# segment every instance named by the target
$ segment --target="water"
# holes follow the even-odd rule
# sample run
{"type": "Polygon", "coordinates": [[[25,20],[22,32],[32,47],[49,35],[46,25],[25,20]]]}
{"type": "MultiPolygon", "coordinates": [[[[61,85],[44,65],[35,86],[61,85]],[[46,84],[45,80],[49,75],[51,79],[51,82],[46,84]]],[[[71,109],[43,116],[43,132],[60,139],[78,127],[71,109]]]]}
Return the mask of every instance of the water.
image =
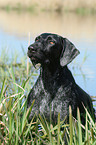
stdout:
{"type": "MultiPolygon", "coordinates": [[[[8,12],[1,11],[0,14],[0,52],[1,54],[1,50],[7,47],[8,51],[10,54],[15,53],[15,51],[19,53],[20,57],[24,56],[23,55],[21,47],[23,47],[25,51],[26,55],[27,53],[27,48],[29,44],[29,40],[31,44],[32,43],[33,43],[35,37],[41,33],[45,32],[49,32],[56,33],[63,36],[63,37],[67,37],[70,41],[72,41],[79,50],[80,51],[80,55],[74,60],[74,63],[71,63],[69,66],[73,74],[78,85],[79,85],[88,93],[92,96],[96,96],[96,15],[87,15],[83,16],[74,14],[68,14],[48,13],[44,13],[44,12],[37,14],[39,13],[30,14],[32,13],[20,13],[12,12],[6,13],[8,12]],[[76,67],[76,64],[82,67],[78,68],[77,66],[74,70],[73,68],[74,64],[76,67]],[[86,62],[85,60],[83,64],[83,60],[86,55],[87,57],[86,62]],[[29,31],[30,33],[30,39],[28,37],[29,31]]],[[[94,103],[96,106],[96,101],[94,103]]],[[[19,62],[19,57],[18,60],[19,62]]]]}

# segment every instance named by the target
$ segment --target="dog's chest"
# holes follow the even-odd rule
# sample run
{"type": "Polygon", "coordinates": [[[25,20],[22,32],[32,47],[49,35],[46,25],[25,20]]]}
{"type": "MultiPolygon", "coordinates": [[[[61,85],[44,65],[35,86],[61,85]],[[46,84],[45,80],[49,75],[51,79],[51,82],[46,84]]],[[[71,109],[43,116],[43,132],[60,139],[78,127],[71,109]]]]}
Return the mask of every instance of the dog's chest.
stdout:
{"type": "Polygon", "coordinates": [[[57,120],[58,116],[58,113],[60,113],[60,117],[62,121],[67,114],[68,116],[69,110],[69,105],[73,105],[72,106],[73,111],[75,107],[75,101],[73,101],[71,97],[72,97],[69,92],[69,90],[64,91],[64,88],[60,87],[54,97],[54,98],[52,97],[50,93],[46,93],[48,94],[42,98],[44,99],[41,99],[39,106],[39,110],[41,114],[45,114],[43,115],[48,119],[50,115],[50,112],[51,110],[52,120],[57,120]]]}
{"type": "MultiPolygon", "coordinates": [[[[40,106],[39,107],[40,112],[44,114],[45,114],[45,116],[49,115],[50,113],[50,109],[52,114],[55,118],[56,117],[58,116],[58,112],[60,112],[60,114],[63,114],[64,116],[68,113],[68,109],[69,107],[67,106],[71,105],[75,107],[75,102],[76,101],[72,101],[72,94],[74,97],[74,95],[71,89],[71,84],[68,86],[67,87],[63,86],[59,86],[58,82],[55,81],[51,87],[50,89],[49,84],[47,89],[43,88],[46,86],[43,84],[42,85],[43,89],[42,94],[42,99],[41,97],[41,93],[39,94],[40,96],[39,96],[41,99],[39,103],[40,106]]],[[[75,98],[73,99],[75,100],[75,98]]]]}
{"type": "Polygon", "coordinates": [[[34,105],[32,109],[32,112],[36,112],[36,110],[38,110],[37,112],[43,113],[47,119],[50,115],[50,109],[52,114],[53,118],[57,118],[58,114],[59,111],[61,115],[61,118],[65,116],[69,113],[68,112],[69,105],[72,105],[74,110],[75,104],[75,98],[74,91],[72,91],[72,83],[70,83],[67,79],[63,81],[63,80],[62,76],[56,74],[56,76],[50,77],[42,77],[42,75],[40,75],[30,94],[29,99],[32,102],[33,99],[35,99],[35,101],[34,105]],[[71,98],[74,96],[74,99],[71,98]],[[62,115],[63,113],[63,116],[62,115]]]}

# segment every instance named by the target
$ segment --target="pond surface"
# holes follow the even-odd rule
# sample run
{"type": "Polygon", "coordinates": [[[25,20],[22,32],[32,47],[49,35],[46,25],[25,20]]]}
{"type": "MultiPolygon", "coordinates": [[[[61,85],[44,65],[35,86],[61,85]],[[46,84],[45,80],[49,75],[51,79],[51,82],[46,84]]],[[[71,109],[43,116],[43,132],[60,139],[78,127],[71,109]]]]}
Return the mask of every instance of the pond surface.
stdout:
{"type": "MultiPolygon", "coordinates": [[[[63,37],[67,37],[70,41],[72,41],[79,50],[80,51],[80,55],[74,60],[74,62],[69,65],[70,68],[73,74],[78,85],[79,85],[88,93],[92,96],[96,96],[96,15],[84,15],[84,16],[68,13],[64,14],[52,13],[45,12],[30,14],[32,13],[23,13],[25,12],[20,13],[12,12],[8,12],[0,11],[0,54],[2,50],[2,49],[7,48],[8,52],[11,54],[17,52],[19,53],[22,58],[23,54],[21,47],[23,46],[24,49],[27,55],[27,48],[29,44],[33,42],[35,37],[41,33],[45,32],[49,32],[56,33],[63,36],[63,37]],[[83,61],[86,56],[86,59],[83,64],[83,61]],[[76,66],[74,70],[73,66],[76,66]],[[29,36],[30,33],[30,38],[29,36]]],[[[94,103],[96,106],[96,101],[94,103]]],[[[18,60],[19,62],[19,57],[18,60]]]]}

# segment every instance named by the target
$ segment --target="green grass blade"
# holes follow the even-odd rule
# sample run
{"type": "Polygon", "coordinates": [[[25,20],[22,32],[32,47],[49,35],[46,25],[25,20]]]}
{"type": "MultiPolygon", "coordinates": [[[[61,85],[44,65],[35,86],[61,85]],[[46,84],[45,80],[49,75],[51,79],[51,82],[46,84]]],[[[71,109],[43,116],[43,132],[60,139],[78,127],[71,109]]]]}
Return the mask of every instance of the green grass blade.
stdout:
{"type": "Polygon", "coordinates": [[[93,144],[95,139],[94,138],[94,132],[92,127],[91,129],[91,134],[92,138],[92,142],[93,144]]]}
{"type": "Polygon", "coordinates": [[[93,144],[91,145],[96,145],[96,139],[93,144]]]}
{"type": "Polygon", "coordinates": [[[58,141],[57,145],[61,144],[60,143],[60,113],[58,113],[58,141]]]}
{"type": "Polygon", "coordinates": [[[70,145],[72,145],[73,135],[73,128],[72,125],[73,127],[72,120],[72,113],[71,106],[69,106],[69,119],[70,131],[70,145]]]}
{"type": "Polygon", "coordinates": [[[35,99],[34,99],[31,106],[28,108],[26,115],[27,121],[29,118],[30,114],[32,110],[32,108],[35,102],[35,99]]]}
{"type": "Polygon", "coordinates": [[[39,113],[39,115],[40,121],[42,125],[42,126],[46,132],[46,135],[47,133],[49,137],[49,130],[45,122],[45,121],[39,113]]]}
{"type": "Polygon", "coordinates": [[[88,117],[86,112],[86,118],[85,131],[85,141],[88,141],[88,117]]]}
{"type": "Polygon", "coordinates": [[[95,126],[95,123],[92,118],[87,109],[88,108],[85,108],[84,104],[83,106],[84,108],[88,117],[89,117],[90,122],[92,126],[95,126]]]}
{"type": "Polygon", "coordinates": [[[0,95],[0,104],[3,96],[3,95],[5,87],[5,84],[6,80],[4,78],[3,82],[0,95]]]}
{"type": "Polygon", "coordinates": [[[78,139],[79,145],[82,145],[82,131],[81,126],[80,113],[79,108],[77,108],[77,112],[78,124],[78,139]]]}

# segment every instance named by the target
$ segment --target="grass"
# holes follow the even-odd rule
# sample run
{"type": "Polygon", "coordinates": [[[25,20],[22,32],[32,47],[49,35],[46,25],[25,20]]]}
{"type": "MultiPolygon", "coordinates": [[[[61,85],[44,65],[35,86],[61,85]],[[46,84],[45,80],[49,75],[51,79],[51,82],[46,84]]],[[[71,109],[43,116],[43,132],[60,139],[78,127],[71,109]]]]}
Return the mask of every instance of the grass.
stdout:
{"type": "Polygon", "coordinates": [[[56,125],[54,127],[51,123],[51,114],[50,117],[50,122],[47,122],[46,118],[43,116],[39,115],[38,117],[36,116],[33,117],[30,123],[28,121],[29,116],[35,100],[34,99],[31,106],[27,111],[26,97],[34,81],[33,77],[37,75],[37,71],[35,71],[31,64],[25,63],[25,59],[27,62],[27,58],[25,53],[23,54],[25,54],[23,58],[21,58],[20,62],[17,61],[18,55],[14,56],[12,56],[14,57],[9,59],[8,52],[6,56],[6,50],[4,56],[1,52],[0,63],[0,78],[1,82],[0,87],[0,144],[3,145],[15,144],[16,145],[39,145],[43,144],[48,145],[63,145],[65,144],[64,139],[65,137],[68,144],[69,145],[95,145],[96,143],[96,123],[94,123],[90,115],[86,109],[85,107],[86,115],[86,123],[84,127],[81,123],[80,114],[79,108],[77,111],[77,115],[78,117],[76,121],[76,119],[72,117],[72,111],[70,105],[69,108],[69,124],[66,123],[66,118],[64,118],[61,122],[60,117],[60,113],[58,113],[58,121],[56,125]],[[36,118],[35,120],[33,119],[36,118]]]}

